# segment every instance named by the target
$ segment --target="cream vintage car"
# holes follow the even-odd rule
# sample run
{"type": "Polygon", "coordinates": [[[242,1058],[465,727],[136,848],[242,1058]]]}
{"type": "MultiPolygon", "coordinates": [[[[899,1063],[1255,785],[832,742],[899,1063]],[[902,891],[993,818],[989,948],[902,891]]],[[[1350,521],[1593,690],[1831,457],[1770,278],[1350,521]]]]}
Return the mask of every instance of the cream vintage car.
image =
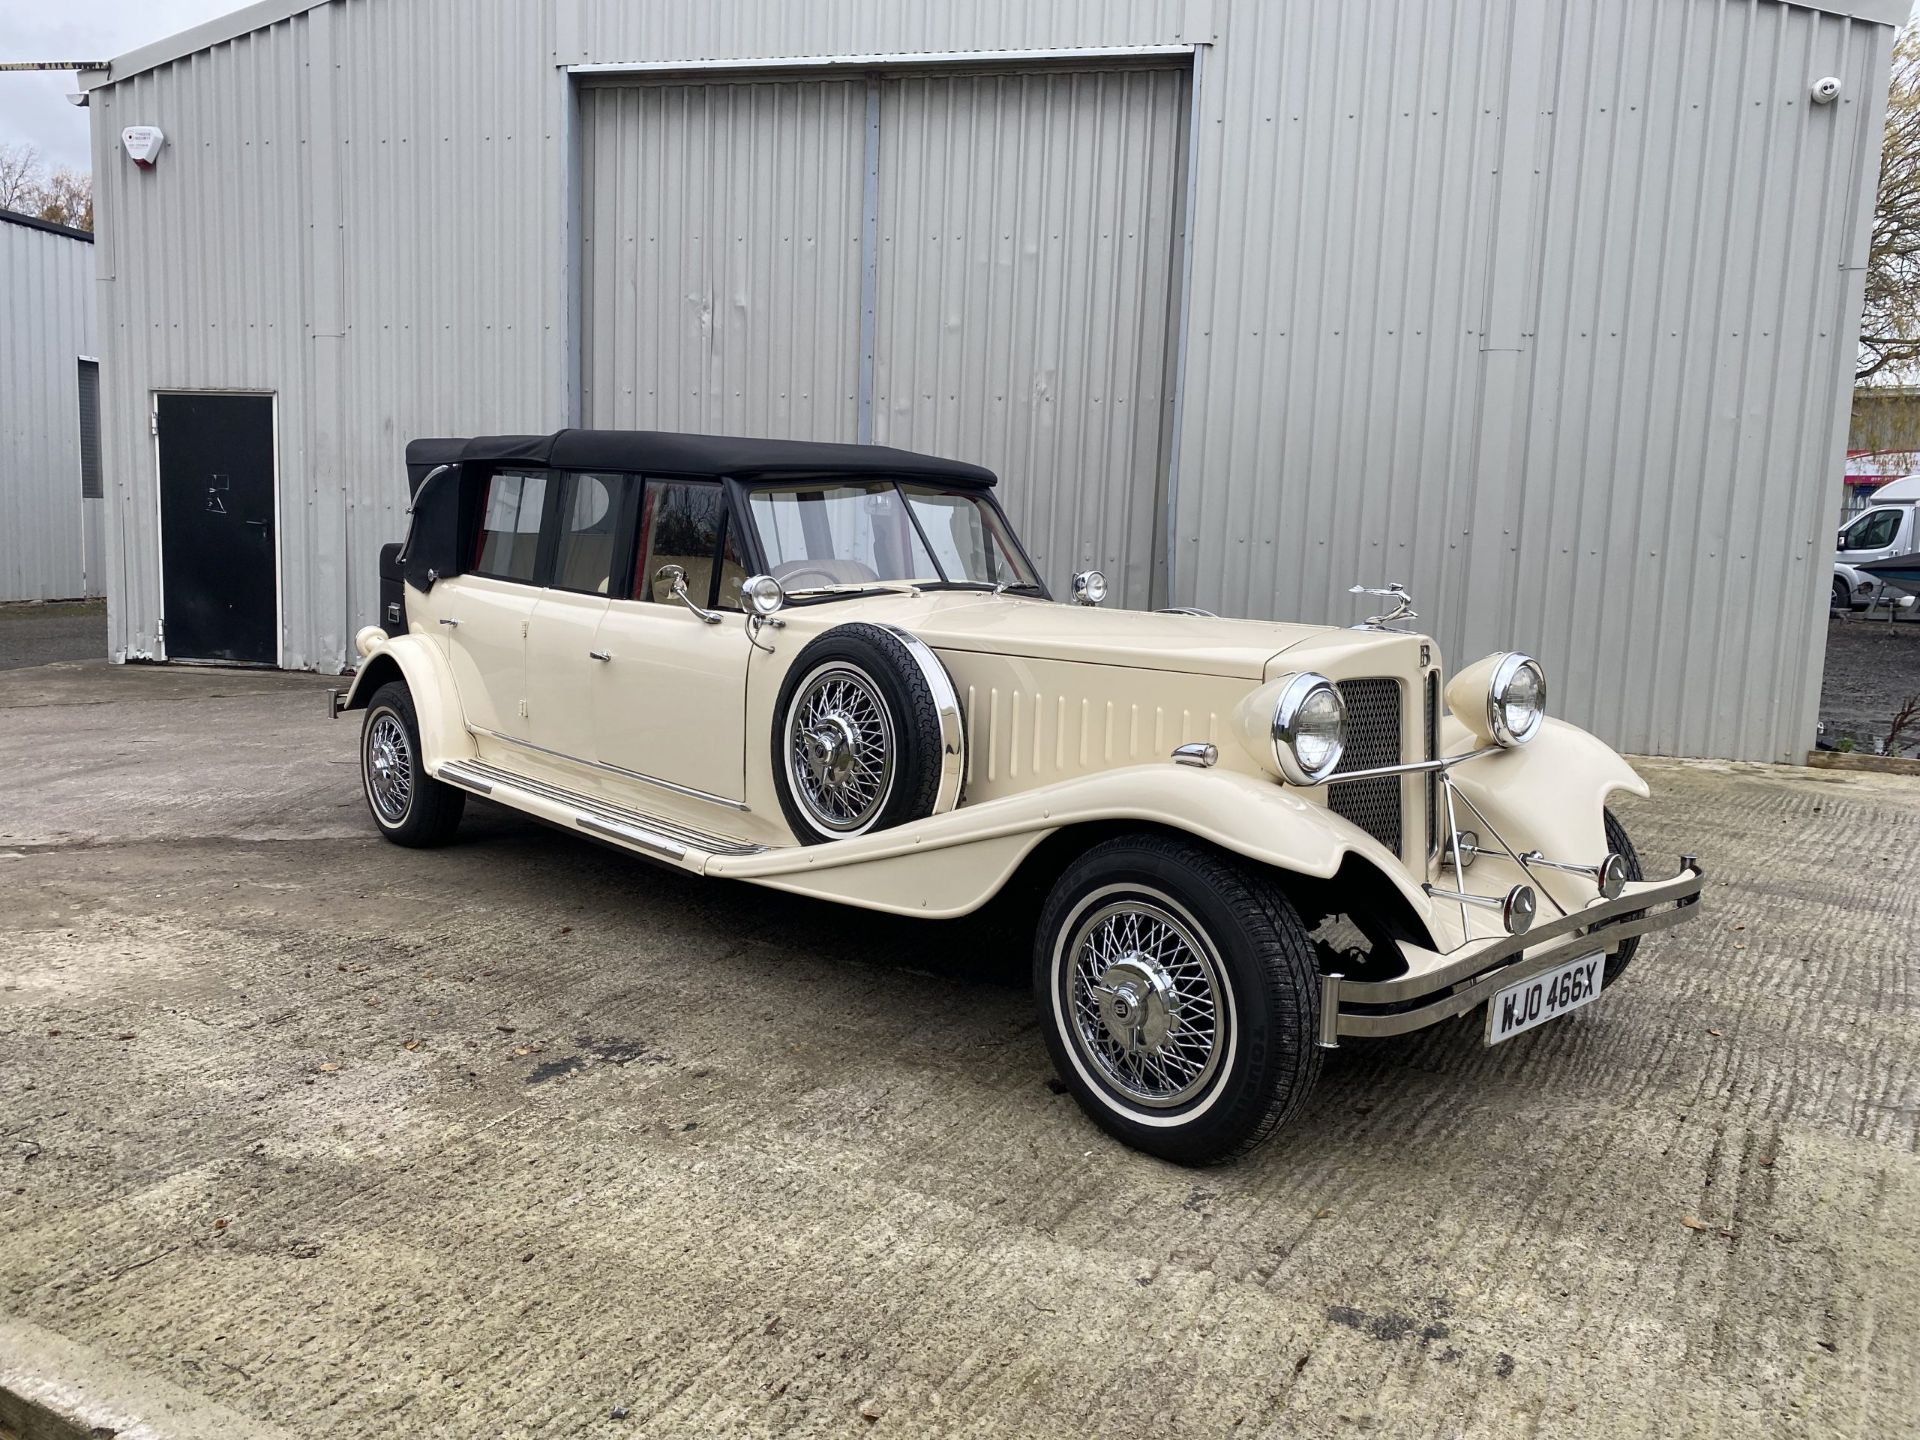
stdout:
{"type": "Polygon", "coordinates": [[[1099,608],[1105,581],[1076,575],[1070,603],[1054,600],[995,500],[990,471],[882,447],[569,429],[552,436],[414,442],[407,457],[418,486],[407,540],[383,557],[385,626],[361,631],[356,679],[329,709],[361,711],[364,792],[379,830],[403,846],[446,843],[473,794],[658,862],[702,874],[904,915],[957,918],[996,902],[1031,933],[1038,1012],[1055,1067],[1088,1115],[1125,1142],[1181,1163],[1217,1162],[1261,1142],[1301,1108],[1329,1050],[1346,1038],[1400,1035],[1481,1008],[1491,1044],[1588,1003],[1623,972],[1644,935],[1687,917],[1703,885],[1697,862],[1650,882],[1607,799],[1647,788],[1620,756],[1589,734],[1546,716],[1543,667],[1523,654],[1489,655],[1445,680],[1433,640],[1401,628],[1408,602],[1354,629],[1099,608]]]}

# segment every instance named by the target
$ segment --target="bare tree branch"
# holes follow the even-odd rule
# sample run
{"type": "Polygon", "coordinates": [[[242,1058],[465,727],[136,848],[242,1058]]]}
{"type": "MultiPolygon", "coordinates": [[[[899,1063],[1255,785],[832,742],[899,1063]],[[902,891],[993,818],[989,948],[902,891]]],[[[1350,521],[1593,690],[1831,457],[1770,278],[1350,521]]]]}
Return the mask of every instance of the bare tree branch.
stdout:
{"type": "Polygon", "coordinates": [[[1901,376],[1920,368],[1920,27],[1909,26],[1900,34],[1895,45],[1879,183],[1865,285],[1856,380],[1863,381],[1886,372],[1901,376]]]}

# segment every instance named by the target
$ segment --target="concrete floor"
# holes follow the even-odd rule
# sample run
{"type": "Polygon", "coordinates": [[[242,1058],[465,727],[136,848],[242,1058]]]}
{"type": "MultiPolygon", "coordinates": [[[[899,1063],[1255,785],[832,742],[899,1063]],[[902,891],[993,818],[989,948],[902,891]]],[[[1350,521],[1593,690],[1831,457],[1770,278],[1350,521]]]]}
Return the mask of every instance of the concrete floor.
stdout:
{"type": "Polygon", "coordinates": [[[794,1434],[1888,1437],[1911,1434],[1920,1388],[1919,780],[1738,766],[1647,764],[1656,797],[1622,811],[1649,859],[1696,848],[1714,875],[1702,921],[1649,943],[1628,979],[1597,1006],[1487,1051],[1474,1018],[1413,1039],[1339,1051],[1300,1124],[1246,1163],[1194,1173],[1110,1143],[1053,1087],[1017,956],[977,951],[978,932],[915,926],[656,870],[477,805],[454,848],[407,853],[374,837],[355,786],[354,726],[322,719],[321,682],[286,675],[91,666],[15,670],[0,679],[0,1286],[0,1376],[167,1408],[175,1433],[348,1437],[794,1434]]]}
{"type": "Polygon", "coordinates": [[[0,670],[67,661],[98,660],[107,655],[107,621],[105,600],[0,604],[0,670]]]}

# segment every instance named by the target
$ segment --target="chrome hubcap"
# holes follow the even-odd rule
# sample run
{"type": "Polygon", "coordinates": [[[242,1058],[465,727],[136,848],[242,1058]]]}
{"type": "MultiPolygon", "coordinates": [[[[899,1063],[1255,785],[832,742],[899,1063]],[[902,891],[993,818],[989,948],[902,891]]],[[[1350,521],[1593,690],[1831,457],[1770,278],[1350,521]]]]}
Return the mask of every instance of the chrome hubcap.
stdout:
{"type": "Polygon", "coordinates": [[[808,677],[796,693],[789,714],[789,777],[794,793],[811,820],[823,830],[851,834],[864,829],[876,819],[889,796],[894,774],[892,724],[883,701],[867,676],[851,667],[833,663],[808,677]]]}
{"type": "Polygon", "coordinates": [[[1064,981],[1073,1042],[1089,1069],[1130,1100],[1155,1109],[1179,1105],[1200,1094],[1217,1072],[1222,1052],[1221,969],[1212,949],[1182,916],[1148,898],[1135,896],[1092,906],[1067,942],[1064,981]]]}
{"type": "Polygon", "coordinates": [[[392,712],[383,712],[372,720],[368,728],[365,749],[366,782],[369,796],[381,818],[392,824],[405,819],[410,802],[412,777],[410,747],[404,726],[392,712]]]}

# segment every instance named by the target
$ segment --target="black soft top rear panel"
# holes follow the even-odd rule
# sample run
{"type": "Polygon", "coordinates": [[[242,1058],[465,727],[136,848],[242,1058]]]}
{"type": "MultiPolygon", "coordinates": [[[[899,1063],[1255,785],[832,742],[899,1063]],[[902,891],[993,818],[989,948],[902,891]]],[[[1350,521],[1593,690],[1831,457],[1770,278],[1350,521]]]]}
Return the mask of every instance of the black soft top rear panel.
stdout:
{"type": "Polygon", "coordinates": [[[923,479],[944,485],[984,489],[996,484],[992,471],[972,464],[880,446],[655,432],[570,429],[543,436],[518,435],[414,440],[405,449],[414,510],[403,562],[407,584],[425,590],[433,579],[462,572],[461,536],[470,533],[468,512],[479,504],[482,477],[498,466],[524,465],[755,480],[808,475],[867,475],[923,479]],[[439,465],[456,465],[428,482],[426,477],[439,465]]]}

